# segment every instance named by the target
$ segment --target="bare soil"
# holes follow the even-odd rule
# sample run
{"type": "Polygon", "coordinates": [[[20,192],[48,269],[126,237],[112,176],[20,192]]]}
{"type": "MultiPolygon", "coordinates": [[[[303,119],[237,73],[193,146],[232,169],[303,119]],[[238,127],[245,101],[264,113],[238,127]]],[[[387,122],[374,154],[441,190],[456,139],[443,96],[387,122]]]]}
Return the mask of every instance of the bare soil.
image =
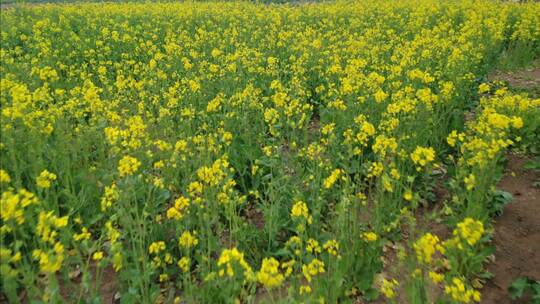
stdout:
{"type": "Polygon", "coordinates": [[[508,85],[511,89],[519,91],[526,91],[531,97],[535,97],[540,96],[540,60],[531,67],[523,70],[507,72],[501,71],[495,71],[488,75],[488,81],[500,81],[508,85]]]}
{"type": "MultiPolygon", "coordinates": [[[[108,266],[102,270],[100,281],[99,292],[100,299],[102,304],[115,304],[115,295],[118,290],[118,286],[119,284],[117,275],[112,266],[108,266]]],[[[69,290],[65,287],[68,285],[60,283],[60,292],[61,296],[65,299],[69,299],[73,297],[73,294],[79,294],[80,290],[69,290]]],[[[80,274],[72,279],[72,283],[81,284],[81,278],[80,274]]],[[[92,277],[96,275],[96,269],[95,264],[91,266],[92,277]]],[[[96,282],[93,282],[95,288],[96,282]]]]}
{"type": "Polygon", "coordinates": [[[532,184],[540,178],[539,173],[522,168],[530,160],[525,157],[511,154],[507,156],[508,161],[504,178],[499,183],[498,188],[513,194],[513,201],[506,206],[502,215],[494,220],[494,226],[495,232],[493,240],[493,244],[496,248],[494,261],[487,266],[488,270],[495,276],[484,287],[482,292],[484,304],[530,303],[530,299],[525,298],[518,301],[512,300],[508,293],[508,288],[514,280],[521,276],[523,276],[540,281],[540,189],[532,184]]]}

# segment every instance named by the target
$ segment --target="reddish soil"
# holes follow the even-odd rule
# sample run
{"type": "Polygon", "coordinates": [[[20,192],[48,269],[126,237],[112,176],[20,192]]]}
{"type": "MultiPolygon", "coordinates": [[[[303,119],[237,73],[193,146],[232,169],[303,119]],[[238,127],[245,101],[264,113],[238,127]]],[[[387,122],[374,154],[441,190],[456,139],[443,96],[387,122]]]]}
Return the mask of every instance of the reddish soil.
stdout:
{"type": "Polygon", "coordinates": [[[495,232],[493,242],[496,249],[494,262],[489,264],[487,268],[494,276],[493,280],[488,281],[482,292],[484,304],[529,303],[530,299],[515,301],[509,297],[508,288],[514,280],[522,276],[540,281],[540,189],[532,184],[540,178],[538,173],[531,170],[526,170],[522,167],[530,160],[522,156],[508,155],[508,162],[505,175],[498,185],[499,188],[512,194],[514,200],[505,207],[502,216],[494,219],[495,232]]]}

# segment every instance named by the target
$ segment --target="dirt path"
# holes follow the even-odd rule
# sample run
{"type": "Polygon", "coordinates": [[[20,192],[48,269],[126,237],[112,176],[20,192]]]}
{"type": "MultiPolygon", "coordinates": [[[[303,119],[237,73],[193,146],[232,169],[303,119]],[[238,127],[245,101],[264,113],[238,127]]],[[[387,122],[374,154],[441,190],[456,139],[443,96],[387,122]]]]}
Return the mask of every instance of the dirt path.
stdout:
{"type": "Polygon", "coordinates": [[[505,175],[498,185],[499,188],[512,194],[514,200],[505,207],[503,215],[495,219],[494,224],[495,232],[493,243],[496,248],[494,263],[488,264],[488,269],[495,277],[487,283],[482,291],[484,304],[530,303],[528,299],[523,299],[519,301],[512,301],[508,294],[508,288],[513,281],[522,275],[540,281],[540,189],[532,185],[539,179],[539,173],[531,170],[526,170],[522,167],[529,161],[524,156],[508,155],[508,162],[505,175]]]}
{"type": "Polygon", "coordinates": [[[499,81],[504,83],[510,87],[513,91],[520,92],[525,92],[531,97],[535,98],[540,97],[540,60],[536,60],[538,61],[533,62],[530,67],[522,70],[514,71],[495,71],[491,72],[488,76],[488,81],[499,81]]]}

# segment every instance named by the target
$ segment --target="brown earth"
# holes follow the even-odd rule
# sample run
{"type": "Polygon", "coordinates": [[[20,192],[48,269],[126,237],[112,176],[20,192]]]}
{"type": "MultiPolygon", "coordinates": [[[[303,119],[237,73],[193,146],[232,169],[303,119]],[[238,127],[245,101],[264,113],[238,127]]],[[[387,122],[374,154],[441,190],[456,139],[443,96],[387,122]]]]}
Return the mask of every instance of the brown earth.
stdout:
{"type": "Polygon", "coordinates": [[[517,71],[506,72],[502,71],[494,71],[488,75],[488,80],[492,82],[495,81],[499,81],[504,83],[508,85],[511,89],[519,91],[523,91],[527,92],[529,96],[534,97],[540,96],[540,61],[537,61],[529,68],[523,70],[517,71]]]}
{"type": "Polygon", "coordinates": [[[512,194],[514,200],[505,207],[502,216],[494,219],[494,227],[495,231],[493,243],[496,249],[493,263],[489,264],[487,268],[495,276],[485,286],[482,291],[483,299],[482,304],[529,303],[530,299],[524,299],[517,301],[513,301],[508,294],[508,288],[514,280],[521,276],[527,277],[536,280],[540,280],[540,189],[533,185],[540,177],[539,173],[522,168],[529,160],[525,156],[509,155],[505,175],[499,183],[499,188],[512,194]]]}
{"type": "MultiPolygon", "coordinates": [[[[100,286],[98,286],[101,303],[106,304],[115,304],[115,295],[119,290],[119,284],[117,275],[112,266],[109,266],[101,270],[102,271],[99,282],[100,286]]],[[[79,291],[77,286],[74,290],[70,290],[66,287],[69,286],[60,281],[60,293],[62,297],[67,301],[68,299],[73,300],[73,296],[79,294],[80,290],[79,291]]],[[[76,285],[81,283],[81,273],[75,271],[72,280],[71,278],[72,283],[76,285]]],[[[96,269],[95,265],[91,265],[92,276],[96,276],[96,269]]],[[[96,282],[94,280],[93,284],[95,289],[96,282]]],[[[84,295],[78,295],[82,298],[84,298],[84,295]]]]}

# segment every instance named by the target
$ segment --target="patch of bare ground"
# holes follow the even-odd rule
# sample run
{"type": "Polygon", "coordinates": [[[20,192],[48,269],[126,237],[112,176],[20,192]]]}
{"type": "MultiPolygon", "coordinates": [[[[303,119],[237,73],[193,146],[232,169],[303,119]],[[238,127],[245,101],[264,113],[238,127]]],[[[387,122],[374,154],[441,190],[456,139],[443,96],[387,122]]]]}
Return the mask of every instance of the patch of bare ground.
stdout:
{"type": "Polygon", "coordinates": [[[487,266],[488,270],[495,275],[492,280],[488,281],[483,290],[483,304],[530,303],[530,299],[526,298],[518,301],[513,301],[508,294],[508,288],[514,280],[521,276],[540,280],[540,190],[532,184],[540,178],[538,172],[524,169],[524,165],[530,160],[525,157],[511,154],[507,156],[508,161],[504,177],[499,183],[498,188],[513,194],[513,201],[505,207],[502,216],[494,219],[494,227],[495,231],[493,242],[496,249],[494,261],[487,266]]]}
{"type": "MultiPolygon", "coordinates": [[[[98,290],[100,298],[100,303],[107,304],[113,304],[117,302],[115,299],[115,294],[119,291],[118,284],[119,286],[117,274],[111,265],[101,270],[98,290]]],[[[76,294],[80,298],[77,303],[84,299],[84,294],[79,295],[80,291],[77,285],[82,284],[81,279],[81,272],[75,273],[75,270],[71,280],[71,286],[75,286],[75,289],[69,288],[69,285],[64,282],[60,282],[60,293],[62,297],[67,301],[73,301],[76,294]]],[[[95,276],[96,274],[96,269],[95,265],[92,265],[91,268],[92,275],[95,276]]],[[[93,282],[95,288],[96,281],[93,282]]]]}
{"type": "Polygon", "coordinates": [[[517,71],[494,71],[488,75],[489,82],[498,81],[502,82],[506,84],[511,88],[518,91],[525,91],[534,98],[540,96],[540,61],[538,61],[529,68],[517,71]]]}
{"type": "Polygon", "coordinates": [[[260,230],[264,229],[265,223],[264,215],[262,211],[256,208],[253,204],[249,204],[246,209],[245,212],[245,218],[246,216],[248,222],[252,224],[255,227],[260,230]]]}

